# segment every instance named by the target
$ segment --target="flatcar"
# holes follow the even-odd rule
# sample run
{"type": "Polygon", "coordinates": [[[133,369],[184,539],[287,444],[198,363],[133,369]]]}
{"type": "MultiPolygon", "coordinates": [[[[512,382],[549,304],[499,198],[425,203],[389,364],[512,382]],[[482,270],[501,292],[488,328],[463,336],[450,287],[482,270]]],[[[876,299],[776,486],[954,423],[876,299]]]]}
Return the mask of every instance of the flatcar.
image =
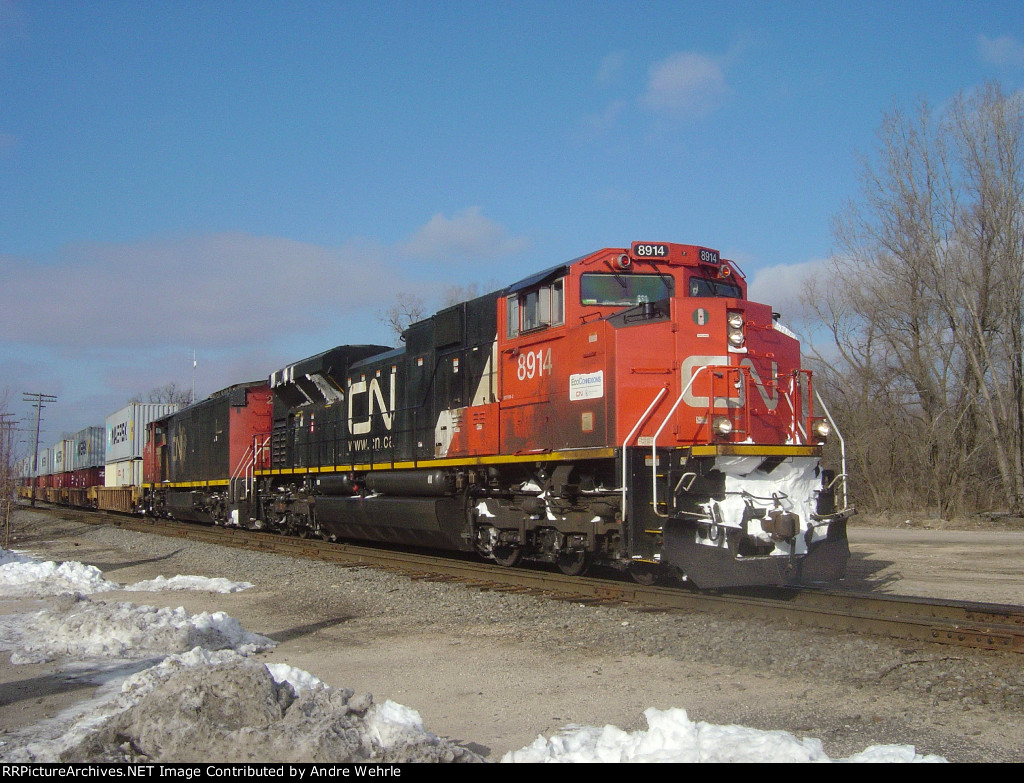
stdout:
{"type": "Polygon", "coordinates": [[[375,345],[342,345],[274,371],[267,386],[247,385],[206,404],[224,413],[197,416],[189,408],[150,424],[145,493],[149,513],[340,540],[371,540],[471,552],[509,567],[523,561],[552,563],[568,574],[581,574],[594,564],[626,570],[642,582],[673,575],[702,588],[832,581],[843,576],[849,555],[845,523],[854,510],[836,505],[838,478],[821,463],[830,425],[815,407],[811,373],[802,367],[798,339],[778,322],[770,306],[747,300],[747,284],[737,266],[707,246],[637,241],[628,247],[603,249],[546,269],[498,291],[457,304],[409,326],[398,349],[375,345]]]}

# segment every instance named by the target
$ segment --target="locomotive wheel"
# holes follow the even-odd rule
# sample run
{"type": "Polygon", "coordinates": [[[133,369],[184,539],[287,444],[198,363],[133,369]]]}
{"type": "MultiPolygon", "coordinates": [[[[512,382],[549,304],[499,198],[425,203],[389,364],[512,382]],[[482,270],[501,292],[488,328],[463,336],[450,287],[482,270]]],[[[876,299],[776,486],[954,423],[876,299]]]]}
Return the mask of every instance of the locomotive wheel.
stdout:
{"type": "Polygon", "coordinates": [[[556,559],[556,563],[560,571],[565,574],[571,576],[579,576],[584,574],[589,568],[591,564],[591,557],[589,553],[585,551],[577,551],[564,554],[558,555],[556,559]]]}
{"type": "Polygon", "coordinates": [[[521,549],[517,546],[502,546],[493,548],[492,556],[497,564],[507,567],[512,567],[518,564],[521,558],[521,549]]]}
{"type": "Polygon", "coordinates": [[[658,582],[663,575],[659,567],[646,564],[634,563],[629,567],[628,572],[633,581],[643,586],[652,586],[658,582]]]}

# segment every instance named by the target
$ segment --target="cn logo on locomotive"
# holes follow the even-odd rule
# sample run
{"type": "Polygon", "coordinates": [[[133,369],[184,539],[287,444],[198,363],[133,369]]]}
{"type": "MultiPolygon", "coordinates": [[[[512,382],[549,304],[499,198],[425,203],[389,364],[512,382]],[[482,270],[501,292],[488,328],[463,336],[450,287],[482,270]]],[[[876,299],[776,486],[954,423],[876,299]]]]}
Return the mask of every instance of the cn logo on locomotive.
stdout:
{"type": "Polygon", "coordinates": [[[348,405],[348,418],[349,430],[352,435],[362,435],[370,433],[372,428],[371,420],[375,412],[379,412],[385,427],[389,432],[392,428],[396,403],[396,385],[397,368],[392,366],[390,376],[389,404],[385,405],[383,392],[378,378],[373,378],[368,381],[364,378],[354,382],[349,378],[348,405]],[[356,410],[363,410],[365,405],[366,416],[357,420],[356,410]],[[365,402],[359,399],[362,395],[368,397],[365,402]]]}

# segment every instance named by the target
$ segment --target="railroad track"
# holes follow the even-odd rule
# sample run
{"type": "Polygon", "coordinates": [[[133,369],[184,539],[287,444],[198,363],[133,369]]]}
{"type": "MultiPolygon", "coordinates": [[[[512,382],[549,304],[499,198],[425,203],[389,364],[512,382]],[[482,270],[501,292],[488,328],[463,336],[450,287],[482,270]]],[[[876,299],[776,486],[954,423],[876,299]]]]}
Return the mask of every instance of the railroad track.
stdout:
{"type": "Polygon", "coordinates": [[[351,566],[365,566],[403,572],[415,580],[458,582],[477,589],[516,592],[583,603],[625,604],[642,611],[687,612],[716,612],[744,618],[757,617],[773,621],[784,620],[821,628],[1024,654],[1024,607],[847,592],[834,590],[800,589],[700,592],[680,587],[645,586],[612,578],[570,577],[557,572],[526,568],[508,568],[476,560],[297,538],[233,528],[212,527],[60,507],[58,514],[95,524],[110,524],[136,531],[216,544],[321,560],[351,566]]]}

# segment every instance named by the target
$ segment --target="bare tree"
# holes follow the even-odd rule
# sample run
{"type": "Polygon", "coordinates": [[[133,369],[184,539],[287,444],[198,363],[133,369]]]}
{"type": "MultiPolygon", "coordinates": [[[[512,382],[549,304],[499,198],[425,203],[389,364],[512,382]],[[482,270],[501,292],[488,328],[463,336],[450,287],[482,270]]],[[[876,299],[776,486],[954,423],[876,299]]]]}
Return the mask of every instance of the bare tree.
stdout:
{"type": "MultiPolygon", "coordinates": [[[[414,293],[403,292],[396,295],[394,303],[377,314],[378,320],[385,324],[399,340],[410,325],[429,316],[433,308],[422,296],[414,293]]],[[[501,286],[490,282],[484,285],[474,282],[466,284],[450,284],[443,288],[438,309],[443,309],[478,297],[489,291],[493,291],[501,286]]]]}
{"type": "Polygon", "coordinates": [[[1024,510],[1024,388],[1022,381],[1024,266],[1024,104],[1020,96],[1007,96],[994,84],[957,98],[938,117],[924,101],[909,115],[897,108],[881,126],[876,161],[864,163],[862,196],[838,217],[833,229],[840,252],[831,259],[827,279],[808,287],[806,299],[827,326],[837,361],[823,369],[824,383],[842,402],[855,450],[854,462],[877,502],[895,505],[906,501],[933,506],[942,515],[976,505],[1002,505],[1019,513],[1024,510]]]}
{"type": "Polygon", "coordinates": [[[402,292],[396,295],[394,303],[384,310],[378,313],[378,319],[388,326],[397,338],[401,338],[406,329],[413,323],[423,318],[426,311],[426,304],[420,295],[402,292]]]}
{"type": "Polygon", "coordinates": [[[153,388],[146,395],[138,394],[129,399],[127,403],[152,403],[156,404],[165,403],[179,404],[183,406],[192,403],[192,394],[190,389],[181,386],[172,381],[162,386],[153,388]]]}
{"type": "Polygon", "coordinates": [[[484,284],[474,282],[464,285],[460,285],[456,284],[445,286],[443,296],[443,307],[447,307],[477,298],[489,292],[494,291],[502,287],[496,282],[492,280],[484,284]]]}

